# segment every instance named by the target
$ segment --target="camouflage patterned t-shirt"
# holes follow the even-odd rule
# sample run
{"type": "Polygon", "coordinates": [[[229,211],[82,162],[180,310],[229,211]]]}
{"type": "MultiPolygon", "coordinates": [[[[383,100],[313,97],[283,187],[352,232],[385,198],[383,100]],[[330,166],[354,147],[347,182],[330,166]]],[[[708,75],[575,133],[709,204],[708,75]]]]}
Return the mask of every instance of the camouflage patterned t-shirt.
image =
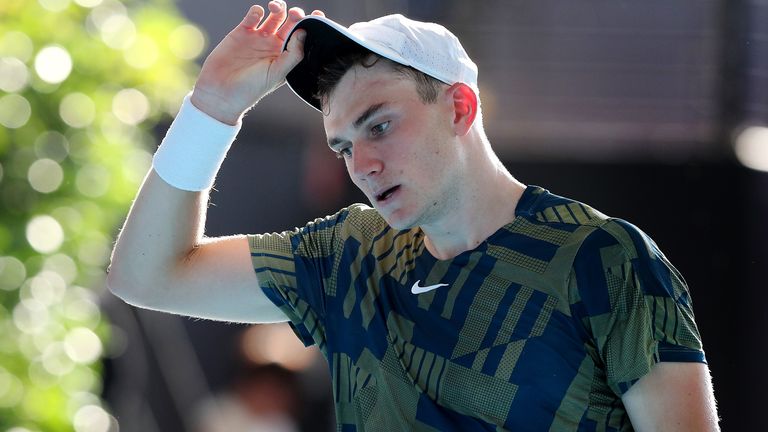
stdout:
{"type": "Polygon", "coordinates": [[[317,344],[330,365],[338,431],[452,430],[575,431],[618,431],[633,430],[620,397],[658,361],[706,362],[685,281],[649,237],[633,225],[619,219],[610,218],[581,203],[552,194],[536,186],[528,186],[517,207],[515,218],[477,247],[448,260],[437,260],[425,248],[423,232],[417,228],[401,231],[391,229],[374,209],[358,204],[290,232],[249,236],[253,265],[265,294],[289,317],[292,326],[305,344],[317,344]]]}

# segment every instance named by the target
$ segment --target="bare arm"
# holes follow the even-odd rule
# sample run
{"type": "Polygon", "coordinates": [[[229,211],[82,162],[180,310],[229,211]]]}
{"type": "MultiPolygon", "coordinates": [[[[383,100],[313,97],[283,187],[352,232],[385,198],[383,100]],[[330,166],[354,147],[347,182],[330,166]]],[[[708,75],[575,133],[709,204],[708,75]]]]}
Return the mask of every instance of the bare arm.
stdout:
{"type": "MultiPolygon", "coordinates": [[[[114,248],[107,283],[112,291],[129,303],[152,309],[211,319],[244,322],[270,322],[287,320],[283,313],[261,291],[250,261],[249,247],[245,236],[206,239],[203,234],[209,191],[191,192],[173,188],[151,169],[142,185],[114,248]]],[[[286,74],[302,59],[303,46],[299,37],[293,37],[287,51],[282,51],[283,41],[293,25],[305,15],[296,7],[287,12],[285,3],[274,1],[269,4],[270,15],[264,20],[264,9],[254,5],[240,24],[227,35],[206,60],[191,98],[193,105],[223,123],[236,124],[245,112],[261,98],[284,83],[286,74]]]]}
{"type": "Polygon", "coordinates": [[[208,192],[184,192],[165,183],[154,171],[150,171],[131,210],[114,249],[108,283],[111,290],[127,302],[141,307],[192,316],[226,321],[253,322],[286,321],[280,310],[270,302],[259,288],[257,279],[250,263],[248,244],[244,236],[210,239],[202,237],[208,192]]]}
{"type": "Polygon", "coordinates": [[[708,366],[700,363],[686,363],[662,362],[655,365],[649,373],[632,386],[622,398],[633,426],[639,432],[649,431],[662,432],[714,432],[719,431],[717,412],[708,366]]]}

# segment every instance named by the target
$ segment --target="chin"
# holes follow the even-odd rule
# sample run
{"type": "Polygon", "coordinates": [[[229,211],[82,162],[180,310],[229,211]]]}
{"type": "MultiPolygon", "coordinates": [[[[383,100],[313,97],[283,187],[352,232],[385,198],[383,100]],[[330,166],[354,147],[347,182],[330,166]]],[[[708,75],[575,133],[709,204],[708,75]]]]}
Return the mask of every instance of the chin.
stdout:
{"type": "Polygon", "coordinates": [[[396,230],[405,230],[410,229],[417,226],[417,222],[415,218],[411,215],[405,215],[398,211],[392,212],[384,212],[377,209],[379,213],[384,219],[390,227],[396,230]]]}
{"type": "Polygon", "coordinates": [[[386,203],[382,206],[375,205],[374,200],[369,199],[372,205],[390,227],[396,230],[407,230],[419,226],[422,220],[423,212],[421,207],[410,202],[404,201],[401,196],[397,202],[386,203]]]}
{"type": "Polygon", "coordinates": [[[400,221],[392,221],[386,218],[385,219],[385,220],[390,227],[395,230],[401,231],[402,230],[406,230],[410,229],[414,227],[414,224],[411,224],[403,223],[400,221]]]}

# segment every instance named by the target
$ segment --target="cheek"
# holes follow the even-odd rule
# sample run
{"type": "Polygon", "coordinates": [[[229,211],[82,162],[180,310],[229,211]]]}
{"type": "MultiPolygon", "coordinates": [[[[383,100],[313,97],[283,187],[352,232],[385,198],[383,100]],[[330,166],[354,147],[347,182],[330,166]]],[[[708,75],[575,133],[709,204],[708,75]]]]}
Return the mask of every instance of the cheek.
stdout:
{"type": "Polygon", "coordinates": [[[353,183],[357,186],[359,187],[358,179],[357,179],[355,175],[353,175],[353,166],[352,162],[347,159],[344,160],[346,169],[348,176],[353,183]]]}
{"type": "Polygon", "coordinates": [[[429,151],[426,145],[426,139],[428,139],[428,134],[425,134],[425,125],[418,125],[416,121],[412,121],[400,128],[397,133],[391,137],[393,145],[397,147],[397,154],[402,157],[407,161],[420,160],[425,157],[425,152],[429,151]]]}

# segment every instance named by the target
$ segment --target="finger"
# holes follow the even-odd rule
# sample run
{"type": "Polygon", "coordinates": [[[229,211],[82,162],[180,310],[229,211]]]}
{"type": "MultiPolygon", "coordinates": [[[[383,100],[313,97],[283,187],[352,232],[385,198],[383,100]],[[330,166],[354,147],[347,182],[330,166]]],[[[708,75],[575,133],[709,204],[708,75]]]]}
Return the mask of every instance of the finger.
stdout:
{"type": "Polygon", "coordinates": [[[286,38],[297,22],[304,18],[305,14],[303,10],[297,7],[293,7],[288,11],[288,15],[285,21],[277,32],[276,34],[279,38],[283,40],[286,38]]]}
{"type": "Polygon", "coordinates": [[[246,15],[241,22],[241,26],[251,30],[257,28],[262,19],[264,15],[264,10],[261,6],[257,5],[251,6],[246,15]]]}
{"type": "Polygon", "coordinates": [[[325,15],[323,11],[319,10],[314,10],[310,15],[317,16],[325,17],[325,15]]]}
{"type": "Polygon", "coordinates": [[[304,55],[304,41],[306,37],[306,30],[300,29],[294,33],[289,41],[285,51],[275,60],[274,65],[279,73],[284,76],[300,62],[304,55]]]}
{"type": "Polygon", "coordinates": [[[270,13],[268,17],[263,22],[259,29],[264,34],[271,35],[275,33],[275,32],[285,20],[287,15],[285,2],[281,0],[274,0],[269,2],[268,6],[270,13]]]}

